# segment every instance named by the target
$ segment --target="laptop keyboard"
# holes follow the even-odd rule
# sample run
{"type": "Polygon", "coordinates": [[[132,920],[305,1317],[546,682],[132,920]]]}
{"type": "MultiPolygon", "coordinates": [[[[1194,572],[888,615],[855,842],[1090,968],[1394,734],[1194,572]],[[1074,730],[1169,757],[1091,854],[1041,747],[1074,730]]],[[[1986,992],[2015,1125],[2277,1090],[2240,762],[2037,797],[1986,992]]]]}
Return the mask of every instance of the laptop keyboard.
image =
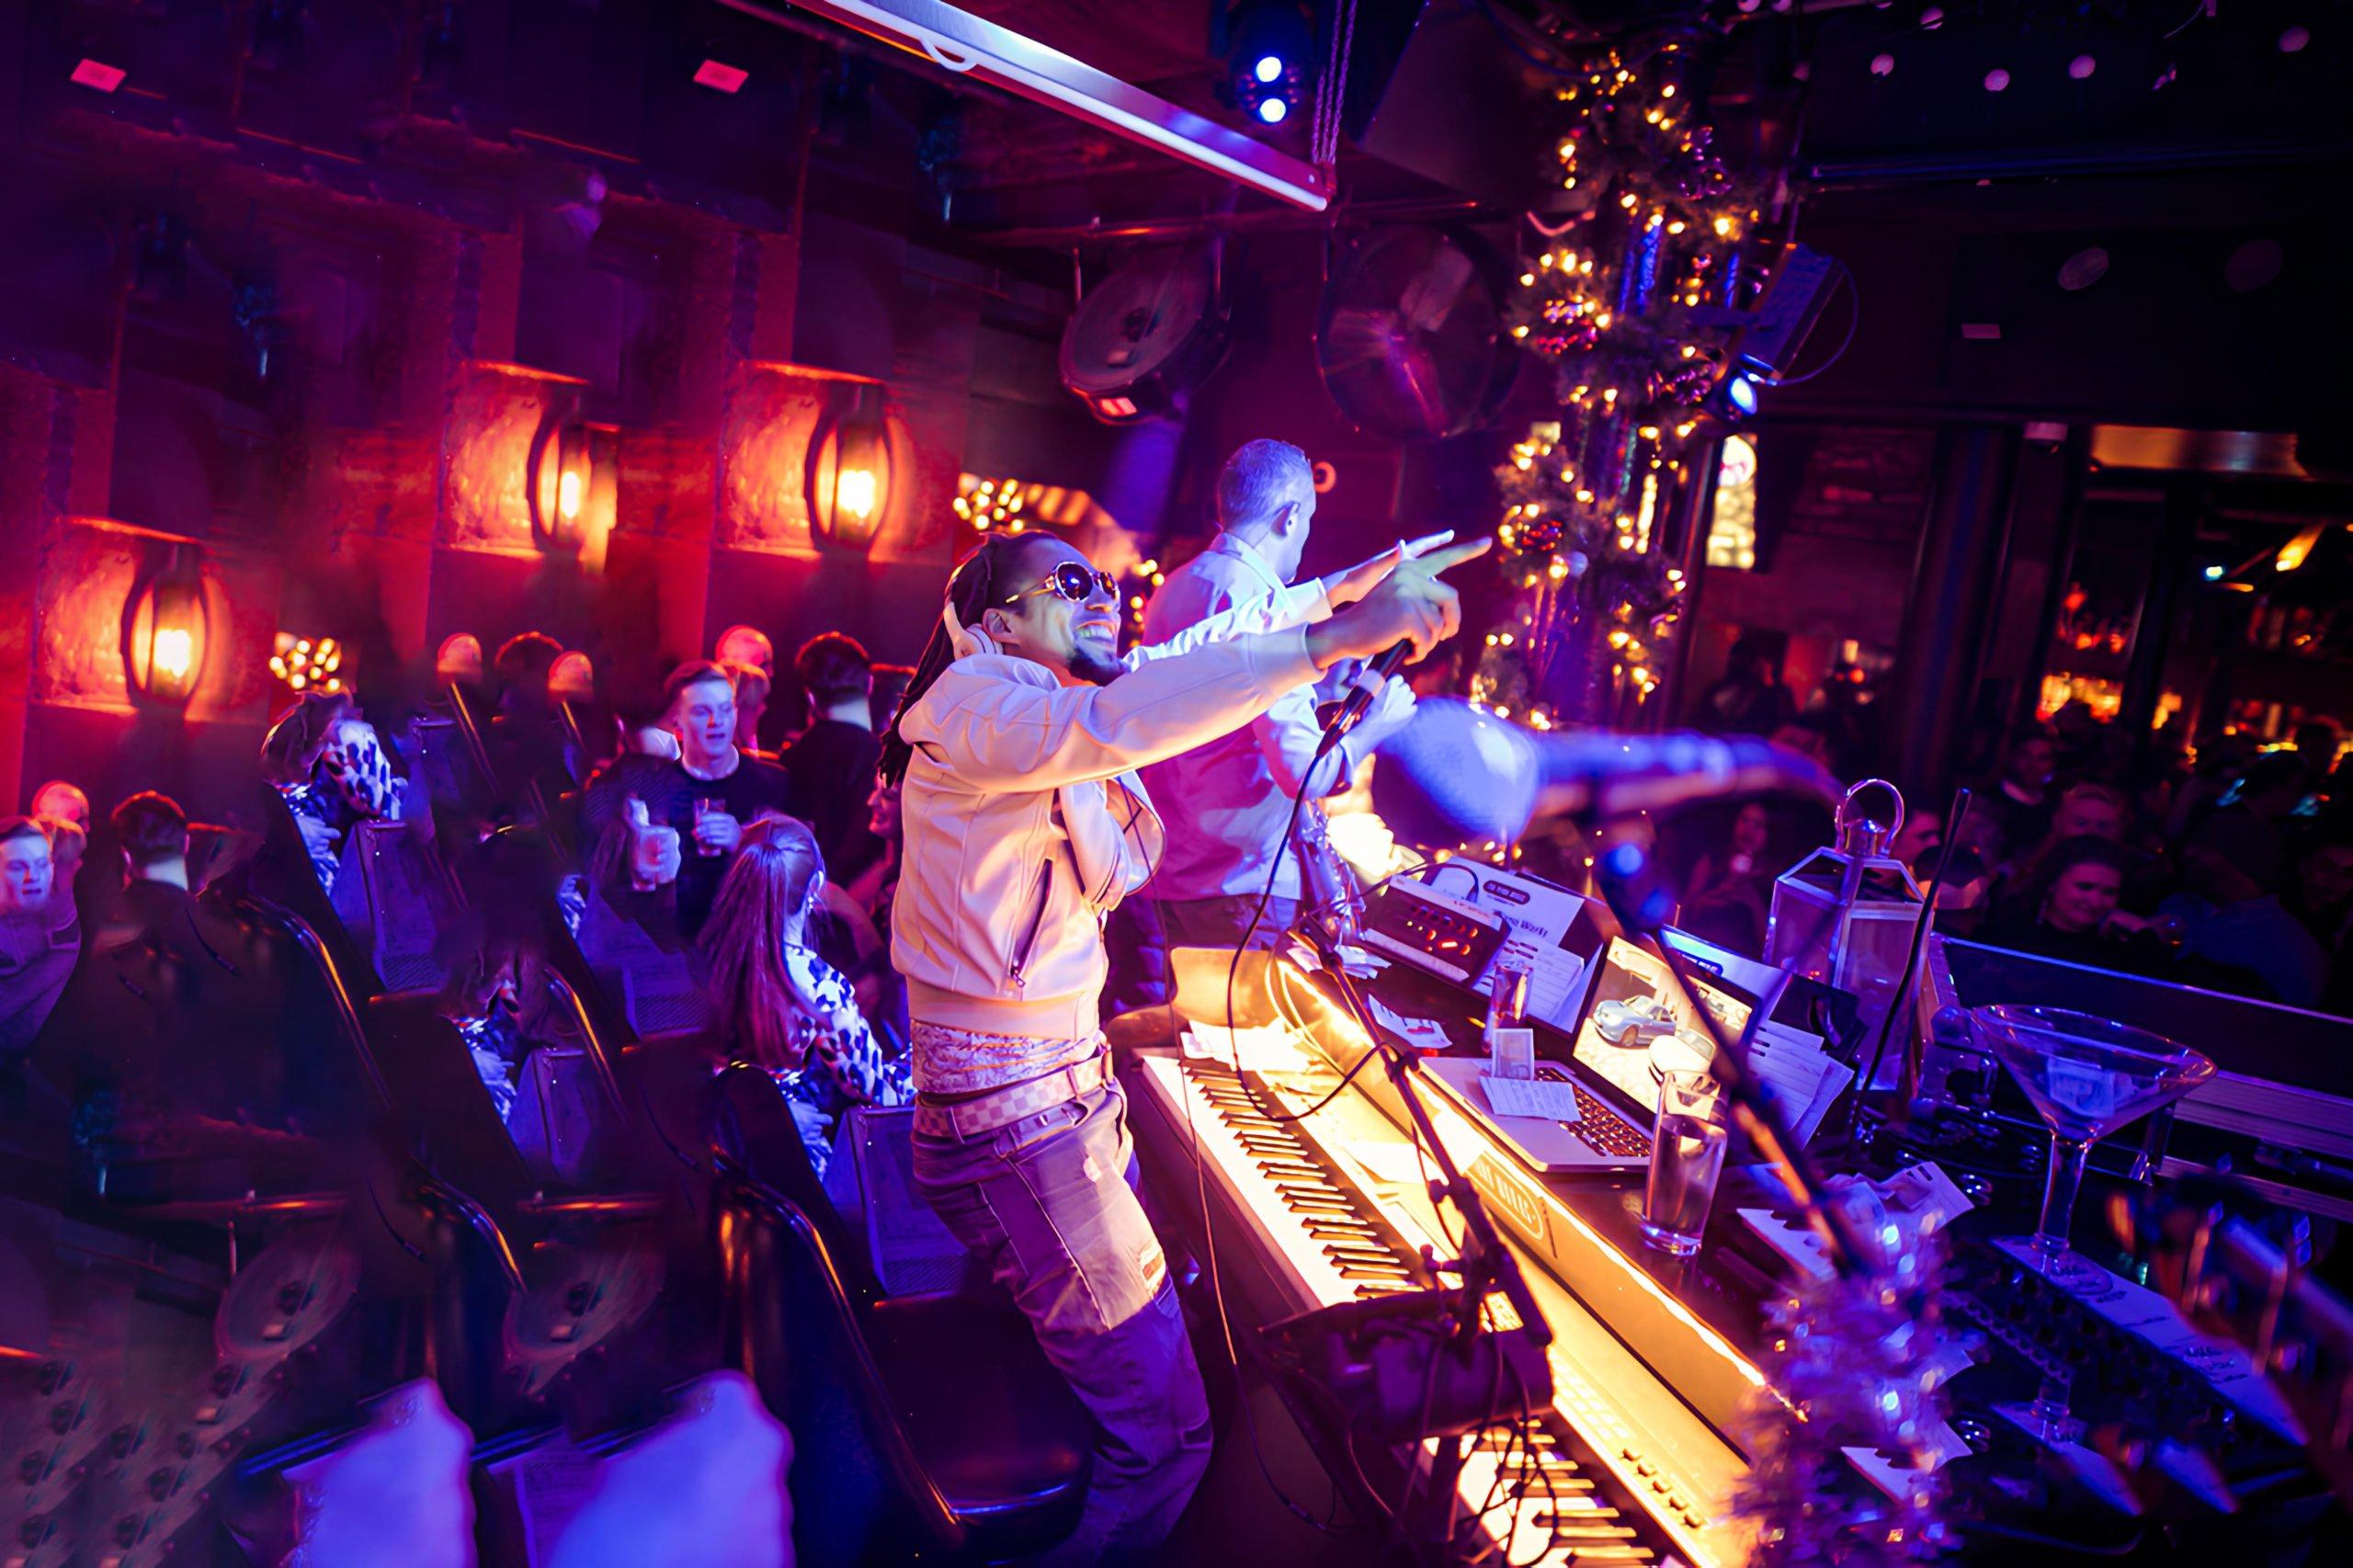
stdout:
{"type": "Polygon", "coordinates": [[[1580,1119],[1574,1129],[1574,1136],[1603,1155],[1616,1158],[1647,1160],[1652,1151],[1652,1136],[1631,1123],[1572,1076],[1551,1063],[1539,1063],[1538,1074],[1540,1079],[1571,1084],[1580,1110],[1580,1119]]]}

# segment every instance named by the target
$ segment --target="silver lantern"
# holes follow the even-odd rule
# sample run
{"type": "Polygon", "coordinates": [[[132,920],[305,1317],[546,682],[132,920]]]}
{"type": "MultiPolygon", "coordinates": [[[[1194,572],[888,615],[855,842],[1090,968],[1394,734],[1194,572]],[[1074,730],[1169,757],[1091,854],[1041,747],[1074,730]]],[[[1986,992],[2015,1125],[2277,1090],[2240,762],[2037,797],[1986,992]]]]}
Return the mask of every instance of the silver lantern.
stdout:
{"type": "Polygon", "coordinates": [[[1862,780],[1848,790],[1836,816],[1835,846],[1816,850],[1775,881],[1767,940],[1767,961],[1778,966],[1793,961],[1796,972],[1856,994],[1866,1040],[1874,1038],[1895,996],[1926,902],[1908,869],[1888,851],[1905,817],[1903,799],[1893,784],[1876,778],[1862,780]],[[1894,804],[1891,819],[1882,821],[1859,803],[1867,791],[1881,791],[1894,804]]]}

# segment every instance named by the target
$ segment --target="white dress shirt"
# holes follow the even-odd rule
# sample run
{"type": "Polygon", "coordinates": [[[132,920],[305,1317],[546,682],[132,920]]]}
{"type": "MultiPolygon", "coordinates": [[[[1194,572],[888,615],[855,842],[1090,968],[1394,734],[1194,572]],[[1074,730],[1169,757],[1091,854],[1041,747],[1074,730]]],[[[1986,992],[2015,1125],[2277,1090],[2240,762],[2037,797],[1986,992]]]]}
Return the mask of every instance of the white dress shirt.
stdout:
{"type": "MultiPolygon", "coordinates": [[[[1265,714],[1242,729],[1142,772],[1166,828],[1167,849],[1144,893],[1161,901],[1260,894],[1279,856],[1274,894],[1297,899],[1302,892],[1297,857],[1283,852],[1282,837],[1300,780],[1322,744],[1312,686],[1302,686],[1279,698],[1265,714]]],[[[1284,605],[1321,592],[1319,584],[1288,585],[1254,546],[1222,531],[1203,553],[1168,575],[1147,608],[1142,637],[1146,645],[1162,642],[1211,616],[1263,600],[1284,605]]],[[[1343,792],[1351,781],[1354,760],[1346,744],[1315,772],[1312,799],[1343,792]]]]}

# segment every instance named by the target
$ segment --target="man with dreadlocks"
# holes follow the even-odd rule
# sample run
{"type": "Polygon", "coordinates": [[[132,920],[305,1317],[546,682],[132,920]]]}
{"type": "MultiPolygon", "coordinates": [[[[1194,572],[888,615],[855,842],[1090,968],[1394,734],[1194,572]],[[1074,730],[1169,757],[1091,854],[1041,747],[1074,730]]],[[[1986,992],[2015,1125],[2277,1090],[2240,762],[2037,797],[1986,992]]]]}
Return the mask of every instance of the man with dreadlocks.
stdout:
{"type": "Polygon", "coordinates": [[[1124,1100],[1097,1025],[1097,997],[1106,977],[1103,917],[1152,874],[1166,838],[1135,770],[1234,731],[1344,657],[1370,657],[1403,640],[1423,653],[1459,627],[1459,603],[1438,574],[1485,552],[1485,540],[1408,559],[1404,545],[1348,572],[1199,623],[1163,644],[1120,655],[1117,587],[1068,545],[1045,534],[992,536],[955,570],[941,619],[885,741],[881,771],[903,787],[904,869],[893,908],[893,960],[909,986],[915,1089],[915,1176],[926,1200],[1013,1291],[1045,1349],[1102,1427],[1087,1504],[1057,1561],[1091,1562],[1142,1553],[1162,1541],[1190,1497],[1210,1457],[1206,1401],[1162,1252],[1133,1188],[1124,1100]]]}

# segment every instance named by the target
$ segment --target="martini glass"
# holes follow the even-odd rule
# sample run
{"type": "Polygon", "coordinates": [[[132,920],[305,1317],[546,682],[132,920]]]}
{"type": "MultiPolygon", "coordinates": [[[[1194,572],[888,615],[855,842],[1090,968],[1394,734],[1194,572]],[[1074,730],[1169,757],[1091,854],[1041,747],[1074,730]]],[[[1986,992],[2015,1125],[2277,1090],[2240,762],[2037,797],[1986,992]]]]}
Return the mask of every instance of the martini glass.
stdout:
{"type": "MultiPolygon", "coordinates": [[[[1995,1005],[1969,1008],[1971,1030],[2013,1075],[2052,1136],[2045,1191],[2037,1233],[2029,1241],[2040,1272],[2063,1290],[2079,1290],[2106,1278],[2096,1267],[2074,1258],[2069,1247],[2072,1216],[2091,1146],[2132,1122],[2170,1105],[2210,1078],[2216,1069],[2207,1057],[2159,1036],[2094,1016],[2042,1006],[1995,1005]]],[[[2068,1432],[2066,1383],[2047,1377],[2029,1415],[2045,1437],[2058,1437],[2068,1432]]]]}

